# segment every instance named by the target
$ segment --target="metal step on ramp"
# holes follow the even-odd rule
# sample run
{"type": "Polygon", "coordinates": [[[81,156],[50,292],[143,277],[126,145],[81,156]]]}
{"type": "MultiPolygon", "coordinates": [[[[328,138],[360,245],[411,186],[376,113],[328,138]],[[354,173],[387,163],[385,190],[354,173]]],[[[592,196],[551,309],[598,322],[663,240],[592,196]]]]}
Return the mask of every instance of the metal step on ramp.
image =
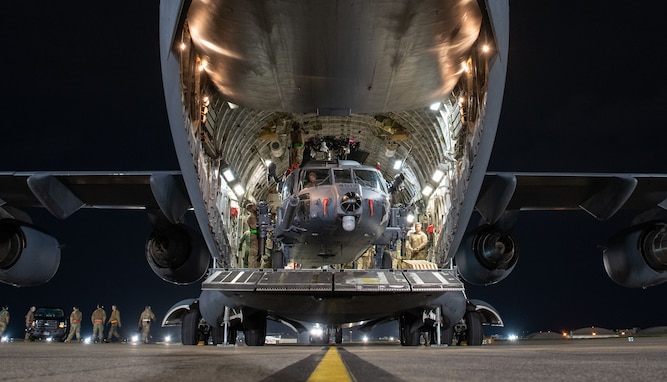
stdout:
{"type": "Polygon", "coordinates": [[[456,276],[456,271],[451,270],[303,270],[261,269],[210,269],[210,276],[202,283],[202,290],[232,291],[279,292],[355,293],[371,293],[382,292],[399,293],[463,291],[464,287],[462,283],[456,276]]]}

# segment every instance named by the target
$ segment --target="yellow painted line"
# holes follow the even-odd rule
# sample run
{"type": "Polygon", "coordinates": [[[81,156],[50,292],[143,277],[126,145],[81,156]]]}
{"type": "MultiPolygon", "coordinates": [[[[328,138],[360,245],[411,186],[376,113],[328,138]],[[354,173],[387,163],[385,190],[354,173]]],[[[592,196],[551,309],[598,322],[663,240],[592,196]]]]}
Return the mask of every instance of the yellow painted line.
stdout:
{"type": "Polygon", "coordinates": [[[350,382],[352,381],[344,364],[335,346],[331,346],[321,361],[307,380],[307,382],[326,382],[330,381],[343,382],[350,382]]]}

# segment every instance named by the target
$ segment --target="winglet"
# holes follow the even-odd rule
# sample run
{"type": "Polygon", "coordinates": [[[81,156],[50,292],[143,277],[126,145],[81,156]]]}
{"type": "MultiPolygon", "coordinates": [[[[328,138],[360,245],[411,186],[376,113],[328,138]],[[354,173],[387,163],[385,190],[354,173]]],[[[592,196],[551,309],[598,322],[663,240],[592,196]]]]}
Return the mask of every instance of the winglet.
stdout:
{"type": "Polygon", "coordinates": [[[33,194],[46,209],[54,216],[61,219],[65,219],[85,205],[70,189],[53,175],[45,174],[35,174],[28,177],[27,184],[33,194]]]}

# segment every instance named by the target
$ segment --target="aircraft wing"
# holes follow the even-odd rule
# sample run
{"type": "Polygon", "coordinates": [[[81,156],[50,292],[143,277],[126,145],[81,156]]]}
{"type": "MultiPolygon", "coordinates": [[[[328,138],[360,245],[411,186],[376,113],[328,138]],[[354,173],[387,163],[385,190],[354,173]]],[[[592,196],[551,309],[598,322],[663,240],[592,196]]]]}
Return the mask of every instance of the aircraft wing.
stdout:
{"type": "Polygon", "coordinates": [[[663,174],[548,173],[526,173],[488,172],[485,177],[476,205],[477,210],[489,224],[495,223],[505,211],[520,210],[558,210],[583,209],[599,220],[606,220],[622,209],[648,210],[657,207],[667,208],[667,175],[663,174]]]}
{"type": "Polygon", "coordinates": [[[190,207],[184,183],[180,172],[38,172],[34,173],[18,172],[0,172],[0,206],[23,207],[43,207],[56,217],[63,219],[82,208],[147,209],[147,210],[160,209],[169,221],[176,223],[190,207]]]}

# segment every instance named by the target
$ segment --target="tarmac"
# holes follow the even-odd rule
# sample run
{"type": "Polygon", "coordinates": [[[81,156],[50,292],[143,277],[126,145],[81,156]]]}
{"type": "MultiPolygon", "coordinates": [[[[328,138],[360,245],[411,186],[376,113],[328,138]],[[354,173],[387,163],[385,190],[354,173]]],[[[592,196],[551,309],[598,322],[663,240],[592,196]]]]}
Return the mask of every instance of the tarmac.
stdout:
{"type": "Polygon", "coordinates": [[[129,343],[91,344],[34,342],[28,343],[21,341],[0,344],[0,381],[150,381],[180,380],[199,381],[223,380],[228,381],[468,381],[640,381],[667,380],[667,337],[635,337],[634,341],[624,338],[573,340],[537,340],[501,341],[477,347],[456,346],[446,347],[402,347],[397,344],[343,344],[335,346],[267,345],[262,347],[232,346],[183,346],[179,344],[133,344],[129,343]]]}

